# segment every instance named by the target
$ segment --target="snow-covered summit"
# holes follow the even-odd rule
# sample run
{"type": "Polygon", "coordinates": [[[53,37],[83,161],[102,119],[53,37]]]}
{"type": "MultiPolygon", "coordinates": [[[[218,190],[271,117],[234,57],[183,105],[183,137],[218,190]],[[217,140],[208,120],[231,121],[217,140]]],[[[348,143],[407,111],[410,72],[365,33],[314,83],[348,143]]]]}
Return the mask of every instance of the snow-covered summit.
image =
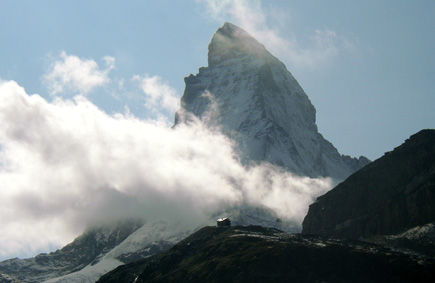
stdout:
{"type": "Polygon", "coordinates": [[[209,66],[199,69],[199,73],[185,78],[186,87],[181,102],[181,109],[176,113],[175,124],[185,122],[189,116],[182,113],[190,113],[211,124],[221,127],[223,132],[237,142],[243,163],[247,164],[266,161],[285,168],[299,175],[314,177],[331,177],[340,181],[370,162],[364,157],[356,158],[340,155],[336,148],[319,133],[316,124],[316,110],[302,88],[283,63],[267,51],[263,45],[241,28],[226,22],[214,35],[209,46],[208,60],[209,66]]]}

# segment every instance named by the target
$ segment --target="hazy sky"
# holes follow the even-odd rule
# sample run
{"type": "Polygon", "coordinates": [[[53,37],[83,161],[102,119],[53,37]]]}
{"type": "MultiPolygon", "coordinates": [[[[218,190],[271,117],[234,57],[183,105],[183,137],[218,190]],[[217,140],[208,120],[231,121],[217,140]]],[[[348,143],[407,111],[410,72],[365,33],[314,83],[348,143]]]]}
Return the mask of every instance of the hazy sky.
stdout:
{"type": "Polygon", "coordinates": [[[78,234],[89,219],[96,220],[129,210],[147,214],[168,214],[179,215],[200,214],[223,203],[259,202],[279,212],[290,211],[288,218],[300,221],[313,197],[331,187],[330,180],[301,179],[275,169],[262,166],[250,169],[243,168],[232,151],[231,142],[219,134],[205,130],[199,120],[196,127],[171,132],[170,128],[184,88],[183,78],[207,65],[207,47],[215,31],[226,21],[239,25],[264,44],[269,51],[283,61],[302,86],[316,108],[319,131],[336,146],[340,153],[376,159],[422,128],[435,128],[435,35],[435,1],[245,1],[241,0],[213,1],[198,0],[124,1],[0,1],[0,223],[2,230],[0,237],[1,259],[18,255],[27,255],[61,246],[78,234]],[[199,202],[203,203],[194,212],[183,209],[199,202]]]}

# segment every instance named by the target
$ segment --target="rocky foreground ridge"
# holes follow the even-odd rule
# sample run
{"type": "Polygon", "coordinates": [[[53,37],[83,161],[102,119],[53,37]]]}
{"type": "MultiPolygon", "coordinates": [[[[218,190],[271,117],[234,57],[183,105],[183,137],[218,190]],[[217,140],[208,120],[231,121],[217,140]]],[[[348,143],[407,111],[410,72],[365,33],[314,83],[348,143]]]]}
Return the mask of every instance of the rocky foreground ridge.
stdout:
{"type": "Polygon", "coordinates": [[[321,236],[294,234],[290,234],[271,228],[266,228],[258,226],[237,226],[233,227],[206,227],[186,238],[168,251],[144,260],[121,266],[100,278],[99,283],[139,282],[429,282],[435,279],[435,263],[433,259],[425,259],[394,251],[380,246],[352,240],[342,240],[321,236]]]}

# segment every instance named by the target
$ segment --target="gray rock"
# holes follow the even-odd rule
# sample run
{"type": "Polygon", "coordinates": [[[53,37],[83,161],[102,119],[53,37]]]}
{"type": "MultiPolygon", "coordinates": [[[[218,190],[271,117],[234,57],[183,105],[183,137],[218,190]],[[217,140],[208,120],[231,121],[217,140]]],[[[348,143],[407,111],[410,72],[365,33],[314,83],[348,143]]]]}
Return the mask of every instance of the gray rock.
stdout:
{"type": "Polygon", "coordinates": [[[122,242],[142,225],[142,221],[129,219],[124,221],[108,224],[90,227],[81,235],[72,242],[61,249],[48,254],[40,254],[33,258],[23,259],[16,258],[7,260],[0,262],[0,272],[25,282],[41,282],[53,278],[61,276],[80,270],[86,266],[95,264],[108,252],[122,242]]]}
{"type": "Polygon", "coordinates": [[[429,223],[435,220],[435,130],[423,130],[414,135],[403,144],[357,172],[323,196],[321,196],[309,207],[309,211],[303,222],[303,233],[332,235],[337,237],[358,238],[364,238],[379,235],[397,234],[411,228],[429,223]]]}
{"type": "Polygon", "coordinates": [[[257,226],[235,226],[226,228],[205,227],[180,242],[168,251],[144,260],[121,266],[100,278],[97,282],[104,283],[137,282],[432,282],[435,275],[435,262],[431,259],[423,259],[399,252],[395,252],[388,248],[353,240],[343,240],[322,236],[291,234],[284,233],[276,229],[257,226]]]}

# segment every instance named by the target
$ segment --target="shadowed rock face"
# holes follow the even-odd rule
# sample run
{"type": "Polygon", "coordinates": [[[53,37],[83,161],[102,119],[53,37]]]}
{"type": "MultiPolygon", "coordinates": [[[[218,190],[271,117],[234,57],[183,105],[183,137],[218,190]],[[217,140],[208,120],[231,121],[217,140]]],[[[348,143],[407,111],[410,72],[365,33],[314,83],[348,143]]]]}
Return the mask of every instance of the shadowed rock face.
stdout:
{"type": "Polygon", "coordinates": [[[431,280],[435,278],[435,266],[433,260],[418,259],[408,255],[394,252],[389,249],[374,245],[357,241],[339,240],[321,236],[294,234],[287,234],[275,229],[256,226],[237,226],[221,228],[206,227],[191,235],[168,251],[150,258],[119,267],[113,271],[103,276],[98,282],[102,283],[123,282],[414,282],[431,280]]]}
{"type": "Polygon", "coordinates": [[[303,222],[303,233],[310,234],[322,234],[350,238],[364,238],[376,235],[395,234],[414,227],[426,224],[435,220],[435,130],[423,130],[412,136],[403,144],[349,177],[349,178],[321,197],[309,207],[309,211],[303,222]]]}
{"type": "Polygon", "coordinates": [[[194,115],[212,126],[219,126],[224,133],[236,141],[242,160],[247,164],[266,161],[285,168],[296,174],[313,177],[332,177],[340,181],[370,162],[365,156],[358,159],[340,155],[336,148],[319,133],[316,124],[316,110],[302,88],[283,63],[267,51],[263,45],[245,31],[230,23],[225,23],[214,35],[209,46],[208,67],[199,69],[199,73],[185,78],[186,87],[181,102],[181,108],[176,114],[175,125],[188,121],[189,117],[186,112],[194,115]]]}

